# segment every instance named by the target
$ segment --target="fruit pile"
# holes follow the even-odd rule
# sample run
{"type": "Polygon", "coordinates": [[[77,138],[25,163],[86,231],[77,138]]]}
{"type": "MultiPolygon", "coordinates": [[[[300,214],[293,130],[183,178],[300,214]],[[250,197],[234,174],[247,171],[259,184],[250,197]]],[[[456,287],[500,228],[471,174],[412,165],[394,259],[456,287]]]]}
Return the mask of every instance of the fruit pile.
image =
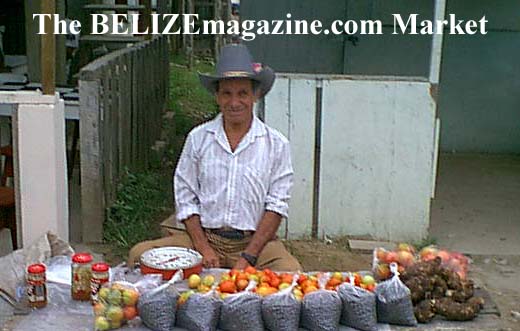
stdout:
{"type": "Polygon", "coordinates": [[[413,246],[401,244],[395,251],[376,250],[376,272],[388,266],[388,276],[379,274],[377,278],[391,278],[376,284],[376,278],[370,274],[337,272],[327,273],[277,273],[268,269],[260,270],[250,267],[243,270],[232,269],[219,275],[191,275],[186,282],[189,288],[175,300],[178,317],[175,324],[191,329],[187,326],[197,324],[196,330],[212,330],[217,325],[227,325],[229,330],[240,330],[246,324],[252,329],[266,327],[273,330],[280,329],[282,325],[307,325],[312,329],[317,325],[328,325],[333,329],[341,323],[367,330],[375,329],[378,321],[398,325],[415,325],[416,321],[428,322],[437,314],[451,320],[469,320],[477,315],[483,304],[483,299],[473,297],[473,283],[461,277],[459,272],[452,270],[455,258],[463,265],[468,259],[450,252],[444,260],[442,251],[430,247],[416,255],[413,246]],[[402,309],[397,313],[391,313],[395,318],[390,321],[384,320],[379,301],[389,303],[391,308],[402,309]],[[395,261],[399,264],[400,277],[388,277],[391,273],[388,264],[395,261]],[[403,288],[403,296],[396,296],[396,282],[403,288]],[[431,260],[430,253],[437,256],[431,260]],[[405,307],[408,314],[403,313],[405,307]]]}
{"type": "Polygon", "coordinates": [[[255,286],[251,291],[263,297],[268,296],[279,292],[290,287],[296,279],[292,292],[295,298],[301,301],[305,295],[320,290],[319,278],[323,279],[323,289],[337,291],[340,285],[346,283],[350,283],[350,277],[354,278],[354,285],[374,293],[376,285],[376,281],[372,275],[362,275],[359,273],[344,274],[340,272],[335,272],[327,274],[323,273],[317,273],[311,274],[299,273],[296,275],[292,273],[276,273],[269,269],[259,270],[250,266],[243,270],[239,270],[233,269],[220,275],[220,279],[217,284],[214,275],[207,275],[203,277],[197,274],[191,275],[188,279],[188,286],[190,290],[181,293],[178,303],[182,305],[192,294],[199,293],[208,293],[213,287],[221,299],[225,299],[228,295],[242,292],[249,286],[251,281],[255,281],[255,286]]]}
{"type": "Polygon", "coordinates": [[[99,291],[99,301],[93,306],[95,318],[95,331],[101,331],[119,328],[128,321],[134,319],[138,314],[136,306],[139,298],[139,293],[135,287],[128,283],[122,282],[115,282],[104,285],[99,291]]]}
{"type": "Polygon", "coordinates": [[[373,271],[377,280],[384,280],[390,278],[391,274],[389,264],[393,262],[397,263],[399,273],[402,273],[404,269],[413,265],[419,261],[429,261],[439,257],[442,262],[442,266],[457,273],[464,280],[468,269],[469,259],[462,254],[457,252],[452,252],[440,249],[433,245],[425,247],[417,254],[413,246],[406,243],[400,243],[393,251],[389,251],[382,248],[377,248],[374,250],[373,271]]]}
{"type": "Polygon", "coordinates": [[[398,272],[401,273],[405,267],[413,265],[416,261],[415,252],[415,248],[411,245],[403,243],[397,245],[396,249],[392,251],[388,251],[383,248],[375,248],[374,253],[373,271],[377,280],[386,280],[392,276],[389,265],[392,263],[398,263],[398,272]]]}
{"type": "Polygon", "coordinates": [[[466,279],[467,271],[468,271],[469,259],[461,253],[456,252],[452,252],[445,250],[441,250],[435,246],[431,245],[426,247],[425,247],[419,252],[420,260],[423,261],[429,261],[434,259],[437,257],[441,258],[441,265],[446,268],[457,273],[462,279],[466,279]]]}
{"type": "Polygon", "coordinates": [[[362,288],[371,292],[375,292],[376,281],[372,275],[366,275],[362,276],[361,274],[356,272],[351,274],[344,277],[341,272],[335,272],[330,275],[330,277],[325,285],[325,289],[330,290],[337,290],[340,285],[344,283],[351,283],[350,277],[352,277],[354,285],[358,287],[362,288]]]}

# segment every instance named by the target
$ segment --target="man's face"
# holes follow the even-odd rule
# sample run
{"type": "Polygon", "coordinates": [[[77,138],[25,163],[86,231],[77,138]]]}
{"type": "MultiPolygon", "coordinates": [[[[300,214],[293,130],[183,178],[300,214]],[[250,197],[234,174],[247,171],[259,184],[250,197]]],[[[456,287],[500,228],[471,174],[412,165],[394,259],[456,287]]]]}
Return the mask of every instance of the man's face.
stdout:
{"type": "Polygon", "coordinates": [[[216,94],[216,101],[223,116],[224,122],[235,125],[245,124],[249,124],[252,119],[253,113],[253,107],[256,100],[253,90],[253,84],[251,80],[246,78],[240,78],[236,79],[220,80],[218,90],[216,94]]]}

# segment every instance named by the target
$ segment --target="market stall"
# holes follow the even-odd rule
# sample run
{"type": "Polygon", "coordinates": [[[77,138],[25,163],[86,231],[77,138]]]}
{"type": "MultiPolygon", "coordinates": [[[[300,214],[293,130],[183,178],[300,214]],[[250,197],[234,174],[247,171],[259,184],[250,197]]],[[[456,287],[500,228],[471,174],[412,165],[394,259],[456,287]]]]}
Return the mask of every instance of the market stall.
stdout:
{"type": "MultiPolygon", "coordinates": [[[[39,254],[36,248],[23,255],[16,251],[14,257],[5,257],[0,260],[2,266],[9,260],[19,279],[13,281],[18,291],[13,295],[26,306],[35,301],[45,302],[29,310],[10,325],[10,329],[20,331],[33,330],[36,324],[39,330],[150,330],[370,330],[436,330],[440,328],[452,328],[472,330],[496,330],[500,324],[494,304],[485,291],[478,289],[463,271],[463,263],[453,262],[455,258],[462,261],[467,258],[452,252],[447,255],[433,247],[416,254],[409,245],[397,247],[394,251],[374,250],[374,274],[370,271],[348,272],[350,271],[292,273],[276,272],[249,267],[244,270],[210,269],[198,270],[200,255],[196,252],[182,249],[180,254],[174,249],[165,254],[153,252],[140,262],[149,265],[145,275],[139,269],[130,270],[123,266],[114,266],[108,272],[108,266],[82,253],[73,254],[63,242],[61,250],[49,250],[39,254]],[[29,261],[46,263],[41,267],[22,266],[29,261]],[[387,262],[391,264],[389,275],[385,270],[387,262]],[[173,269],[184,271],[176,273],[166,272],[173,269]],[[45,284],[45,292],[36,288],[45,284]],[[37,277],[43,271],[45,278],[37,277]]],[[[57,244],[40,245],[40,251],[57,244]]],[[[4,280],[0,285],[6,287],[4,280]]]]}

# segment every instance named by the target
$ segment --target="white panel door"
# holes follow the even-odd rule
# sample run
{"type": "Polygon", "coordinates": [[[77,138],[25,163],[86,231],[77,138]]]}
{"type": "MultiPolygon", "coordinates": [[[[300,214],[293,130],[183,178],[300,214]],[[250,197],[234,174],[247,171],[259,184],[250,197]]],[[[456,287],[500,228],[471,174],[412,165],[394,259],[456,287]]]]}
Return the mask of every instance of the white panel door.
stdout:
{"type": "Polygon", "coordinates": [[[282,236],[296,237],[310,234],[312,226],[312,213],[313,191],[315,133],[316,83],[314,79],[294,78],[286,77],[277,78],[272,90],[265,98],[265,122],[285,135],[290,140],[292,161],[294,172],[294,184],[291,197],[288,222],[282,225],[282,236]]]}
{"type": "Polygon", "coordinates": [[[319,191],[319,232],[335,235],[365,235],[392,240],[416,240],[426,236],[429,223],[430,198],[432,190],[433,163],[435,144],[435,104],[430,94],[430,84],[425,82],[406,81],[330,80],[323,83],[323,103],[321,137],[321,161],[319,191]]]}

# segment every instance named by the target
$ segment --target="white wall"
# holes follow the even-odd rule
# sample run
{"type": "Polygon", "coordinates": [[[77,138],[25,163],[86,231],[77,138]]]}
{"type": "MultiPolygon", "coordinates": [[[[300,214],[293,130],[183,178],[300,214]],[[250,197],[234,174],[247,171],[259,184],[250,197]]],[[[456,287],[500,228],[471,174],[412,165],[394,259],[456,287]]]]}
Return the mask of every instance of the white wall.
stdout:
{"type": "Polygon", "coordinates": [[[315,193],[319,192],[318,223],[319,235],[369,235],[376,238],[391,240],[419,240],[426,236],[429,223],[430,198],[433,190],[434,162],[436,148],[435,133],[435,103],[430,94],[430,83],[422,81],[355,77],[322,76],[323,82],[321,127],[316,128],[316,81],[314,76],[287,75],[280,77],[266,98],[265,111],[266,123],[282,131],[290,138],[295,176],[295,183],[290,207],[289,226],[289,236],[309,235],[312,224],[312,203],[315,193]],[[315,139],[315,130],[321,131],[319,182],[317,186],[313,181],[315,139]]]}
{"type": "Polygon", "coordinates": [[[301,79],[297,80],[282,77],[278,77],[271,91],[265,99],[265,122],[285,135],[291,142],[291,153],[294,172],[294,186],[290,203],[289,219],[284,229],[282,226],[282,235],[292,237],[311,233],[312,217],[314,163],[315,127],[316,81],[311,79],[301,79]]]}
{"type": "Polygon", "coordinates": [[[68,191],[66,174],[64,102],[57,96],[43,95],[39,92],[0,92],[0,104],[8,104],[15,105],[12,116],[13,128],[13,142],[18,240],[24,246],[29,245],[35,240],[48,231],[56,233],[63,239],[68,241],[68,191]]]}

